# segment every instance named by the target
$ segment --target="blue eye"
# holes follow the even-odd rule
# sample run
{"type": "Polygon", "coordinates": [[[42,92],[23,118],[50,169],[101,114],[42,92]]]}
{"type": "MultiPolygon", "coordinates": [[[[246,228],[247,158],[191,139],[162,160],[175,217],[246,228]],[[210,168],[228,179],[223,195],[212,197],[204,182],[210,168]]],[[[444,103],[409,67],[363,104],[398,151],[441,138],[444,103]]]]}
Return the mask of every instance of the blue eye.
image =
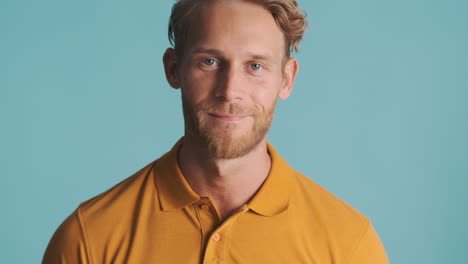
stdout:
{"type": "Polygon", "coordinates": [[[209,66],[213,66],[216,62],[214,59],[206,58],[207,59],[203,59],[203,63],[209,66]]]}
{"type": "Polygon", "coordinates": [[[255,71],[257,71],[261,69],[262,67],[263,66],[257,63],[254,63],[250,65],[251,69],[255,71]]]}

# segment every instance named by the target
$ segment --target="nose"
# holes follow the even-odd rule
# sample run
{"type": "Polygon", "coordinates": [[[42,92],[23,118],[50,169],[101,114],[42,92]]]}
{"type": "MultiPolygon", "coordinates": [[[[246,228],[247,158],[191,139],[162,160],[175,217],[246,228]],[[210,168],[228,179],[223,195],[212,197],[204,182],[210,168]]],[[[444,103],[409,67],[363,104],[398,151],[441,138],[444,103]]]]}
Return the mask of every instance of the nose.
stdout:
{"type": "Polygon", "coordinates": [[[215,96],[220,100],[226,102],[231,102],[238,101],[242,99],[242,92],[244,85],[244,80],[241,72],[238,67],[232,64],[224,66],[226,67],[223,70],[219,72],[219,74],[216,86],[215,96]]]}

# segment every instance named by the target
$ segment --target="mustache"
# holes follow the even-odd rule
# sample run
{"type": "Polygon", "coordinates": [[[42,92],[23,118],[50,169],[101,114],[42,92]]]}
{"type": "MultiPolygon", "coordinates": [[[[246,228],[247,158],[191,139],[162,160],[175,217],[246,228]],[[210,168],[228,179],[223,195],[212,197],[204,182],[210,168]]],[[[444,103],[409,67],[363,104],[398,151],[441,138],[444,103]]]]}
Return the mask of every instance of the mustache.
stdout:
{"type": "Polygon", "coordinates": [[[255,108],[251,107],[244,106],[237,103],[212,102],[204,102],[197,105],[196,110],[198,112],[214,113],[234,115],[251,116],[257,115],[259,114],[256,110],[255,108]]]}

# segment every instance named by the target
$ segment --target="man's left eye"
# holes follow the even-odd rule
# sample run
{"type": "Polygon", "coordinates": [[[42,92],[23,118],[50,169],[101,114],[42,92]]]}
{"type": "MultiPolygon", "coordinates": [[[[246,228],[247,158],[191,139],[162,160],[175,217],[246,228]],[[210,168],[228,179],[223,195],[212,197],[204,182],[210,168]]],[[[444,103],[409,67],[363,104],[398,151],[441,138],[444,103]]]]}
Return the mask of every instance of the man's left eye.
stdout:
{"type": "Polygon", "coordinates": [[[257,63],[252,63],[251,65],[250,63],[250,68],[255,71],[257,71],[261,69],[262,67],[262,65],[257,63]]]}

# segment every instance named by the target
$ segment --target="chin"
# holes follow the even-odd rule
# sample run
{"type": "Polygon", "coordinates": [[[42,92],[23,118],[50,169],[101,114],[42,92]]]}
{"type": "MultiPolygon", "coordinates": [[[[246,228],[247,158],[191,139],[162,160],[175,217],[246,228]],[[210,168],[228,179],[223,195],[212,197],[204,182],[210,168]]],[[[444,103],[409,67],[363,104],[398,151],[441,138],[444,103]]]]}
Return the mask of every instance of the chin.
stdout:
{"type": "Polygon", "coordinates": [[[241,157],[246,155],[252,151],[259,144],[263,138],[255,134],[252,131],[248,133],[243,133],[242,135],[228,134],[223,133],[217,134],[205,135],[208,137],[204,137],[206,145],[211,156],[215,158],[222,159],[232,159],[241,157]]]}

